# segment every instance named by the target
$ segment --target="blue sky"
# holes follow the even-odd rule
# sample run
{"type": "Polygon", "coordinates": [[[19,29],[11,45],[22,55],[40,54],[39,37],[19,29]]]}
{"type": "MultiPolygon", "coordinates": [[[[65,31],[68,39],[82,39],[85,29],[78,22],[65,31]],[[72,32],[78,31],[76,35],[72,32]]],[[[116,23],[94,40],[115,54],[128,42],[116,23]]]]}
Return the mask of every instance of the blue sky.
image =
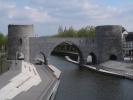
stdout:
{"type": "Polygon", "coordinates": [[[101,25],[121,25],[127,29],[129,31],[133,31],[133,24],[132,26],[133,20],[133,0],[0,0],[0,31],[6,34],[7,34],[8,30],[7,28],[8,24],[34,24],[34,29],[35,34],[42,35],[51,35],[56,34],[60,25],[64,27],[68,27],[72,26],[77,29],[88,25],[92,25],[96,26],[101,25]]]}

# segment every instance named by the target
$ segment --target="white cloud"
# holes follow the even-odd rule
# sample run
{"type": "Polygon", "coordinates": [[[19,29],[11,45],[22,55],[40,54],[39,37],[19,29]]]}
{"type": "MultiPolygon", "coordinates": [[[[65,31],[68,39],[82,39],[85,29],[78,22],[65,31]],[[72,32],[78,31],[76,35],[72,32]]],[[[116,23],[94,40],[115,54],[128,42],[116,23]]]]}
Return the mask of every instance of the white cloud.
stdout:
{"type": "Polygon", "coordinates": [[[3,16],[2,17],[5,17],[7,15],[8,17],[11,18],[13,13],[13,14],[16,8],[16,4],[13,2],[0,1],[0,13],[3,14],[3,16]],[[4,16],[4,15],[6,15],[4,16]]]}
{"type": "Polygon", "coordinates": [[[40,22],[38,23],[43,22],[48,22],[55,21],[55,18],[52,17],[45,11],[34,8],[28,7],[30,6],[26,6],[24,7],[25,11],[25,13],[24,11],[25,15],[27,15],[32,21],[36,22],[40,22]]]}
{"type": "Polygon", "coordinates": [[[10,23],[17,24],[35,24],[36,26],[37,33],[45,32],[48,33],[55,33],[58,28],[59,25],[66,26],[68,27],[71,26],[79,28],[86,25],[95,25],[95,26],[99,25],[114,24],[123,25],[123,27],[127,27],[127,30],[133,30],[132,24],[133,20],[132,18],[133,14],[132,12],[133,10],[133,4],[126,4],[128,3],[123,4],[122,1],[117,5],[112,5],[109,3],[105,3],[105,0],[102,0],[102,4],[100,0],[61,0],[60,2],[57,0],[22,0],[21,2],[18,0],[0,0],[0,22],[2,23],[0,27],[0,31],[3,30],[7,29],[7,25],[10,23]],[[3,28],[4,24],[6,28],[3,28]]]}
{"type": "Polygon", "coordinates": [[[15,21],[13,22],[17,21],[14,19],[20,19],[20,23],[22,19],[24,19],[26,23],[26,21],[27,21],[31,23],[41,23],[48,22],[52,22],[56,21],[56,19],[49,15],[47,12],[40,9],[34,8],[27,6],[26,6],[22,9],[13,9],[9,11],[11,12],[8,12],[8,17],[13,20],[15,21]]]}
{"type": "Polygon", "coordinates": [[[92,4],[88,2],[87,2],[83,4],[83,10],[89,18],[96,20],[102,20],[102,19],[106,20],[107,18],[111,18],[115,16],[117,16],[117,15],[122,13],[122,10],[119,9],[111,6],[105,6],[92,4]]]}

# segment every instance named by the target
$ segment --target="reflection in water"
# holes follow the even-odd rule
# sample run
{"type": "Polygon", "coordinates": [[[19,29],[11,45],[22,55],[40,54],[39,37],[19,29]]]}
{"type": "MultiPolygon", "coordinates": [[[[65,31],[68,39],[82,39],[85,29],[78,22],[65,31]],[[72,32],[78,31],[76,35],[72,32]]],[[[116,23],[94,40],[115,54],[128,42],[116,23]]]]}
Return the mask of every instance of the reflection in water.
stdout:
{"type": "Polygon", "coordinates": [[[79,66],[66,61],[64,58],[53,56],[52,55],[49,62],[59,68],[62,72],[60,85],[58,91],[56,95],[55,100],[133,100],[133,93],[132,95],[133,89],[133,81],[126,79],[125,79],[118,77],[113,76],[100,73],[93,71],[88,70],[90,69],[84,68],[79,68],[79,66]]]}

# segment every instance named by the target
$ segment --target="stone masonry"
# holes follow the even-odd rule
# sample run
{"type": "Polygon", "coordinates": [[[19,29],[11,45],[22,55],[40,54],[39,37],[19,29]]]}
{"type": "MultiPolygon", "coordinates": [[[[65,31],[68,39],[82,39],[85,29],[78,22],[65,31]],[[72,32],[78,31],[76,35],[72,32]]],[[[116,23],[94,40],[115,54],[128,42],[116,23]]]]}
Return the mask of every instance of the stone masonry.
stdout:
{"type": "Polygon", "coordinates": [[[96,64],[98,64],[106,61],[110,59],[111,56],[115,56],[117,61],[118,59],[119,61],[123,60],[122,41],[122,33],[123,27],[118,25],[113,25],[97,26],[96,29],[96,37],[94,38],[63,38],[45,37],[34,37],[33,34],[33,25],[9,25],[8,30],[9,30],[8,35],[8,42],[9,40],[8,49],[8,58],[9,60],[13,60],[16,59],[16,52],[22,52],[26,61],[34,62],[36,57],[37,57],[41,54],[39,53],[42,52],[45,54],[47,60],[49,61],[49,57],[51,53],[54,49],[57,46],[62,43],[68,43],[75,46],[79,49],[80,59],[80,64],[86,64],[88,55],[92,54],[95,55],[96,59],[96,64]]]}

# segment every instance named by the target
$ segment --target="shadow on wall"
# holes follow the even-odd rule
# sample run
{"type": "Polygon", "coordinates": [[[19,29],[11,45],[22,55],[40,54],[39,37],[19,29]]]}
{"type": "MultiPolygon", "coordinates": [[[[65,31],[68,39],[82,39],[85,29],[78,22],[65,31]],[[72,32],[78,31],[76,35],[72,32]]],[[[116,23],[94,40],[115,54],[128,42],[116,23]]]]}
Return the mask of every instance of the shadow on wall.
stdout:
{"type": "Polygon", "coordinates": [[[48,63],[47,59],[45,55],[41,50],[38,56],[37,54],[37,57],[35,59],[35,63],[36,65],[40,65],[45,64],[43,65],[48,65],[48,63]]]}

